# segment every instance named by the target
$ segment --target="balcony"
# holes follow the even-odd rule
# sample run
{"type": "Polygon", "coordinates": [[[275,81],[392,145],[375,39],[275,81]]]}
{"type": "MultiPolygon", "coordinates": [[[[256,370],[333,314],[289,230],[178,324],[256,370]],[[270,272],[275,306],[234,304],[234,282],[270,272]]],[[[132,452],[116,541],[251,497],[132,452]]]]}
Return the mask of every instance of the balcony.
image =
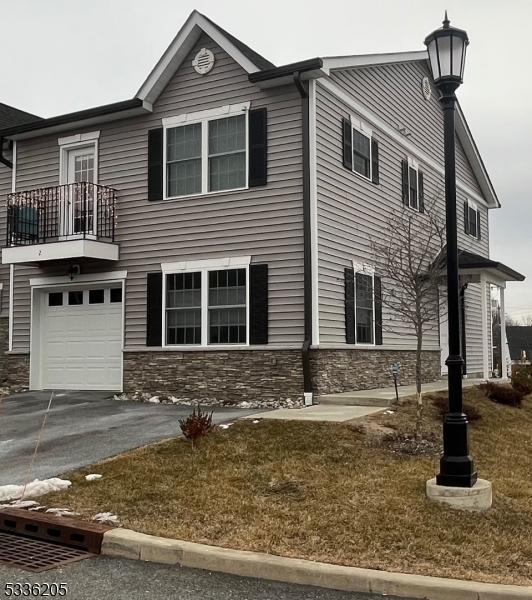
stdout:
{"type": "Polygon", "coordinates": [[[8,195],[7,206],[7,235],[6,246],[2,251],[2,264],[33,263],[75,259],[118,260],[119,253],[118,246],[115,242],[115,213],[116,193],[114,189],[89,182],[78,182],[69,184],[17,192],[8,195]]]}

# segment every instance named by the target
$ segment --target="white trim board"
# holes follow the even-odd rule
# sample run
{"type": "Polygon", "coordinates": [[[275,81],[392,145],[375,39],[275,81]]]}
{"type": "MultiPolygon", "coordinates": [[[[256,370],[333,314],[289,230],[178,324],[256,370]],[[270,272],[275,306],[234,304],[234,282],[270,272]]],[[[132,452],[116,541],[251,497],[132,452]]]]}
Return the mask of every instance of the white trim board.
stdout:
{"type": "Polygon", "coordinates": [[[118,244],[97,241],[84,239],[54,242],[47,244],[41,244],[4,248],[2,251],[2,264],[13,264],[37,262],[42,262],[52,260],[87,258],[116,261],[119,259],[119,248],[118,244]]]}
{"type": "Polygon", "coordinates": [[[66,137],[58,138],[58,145],[62,146],[72,144],[77,144],[94,140],[99,139],[100,135],[100,131],[89,132],[80,134],[76,134],[66,137]]]}
{"type": "MultiPolygon", "coordinates": [[[[331,81],[320,79],[318,83],[340,100],[350,109],[354,111],[405,149],[407,153],[413,156],[443,176],[444,174],[444,167],[439,164],[429,155],[406,139],[401,133],[389,125],[380,117],[355,100],[347,93],[331,81]]],[[[457,187],[470,197],[474,199],[481,204],[490,208],[498,207],[499,205],[496,199],[490,204],[474,190],[462,181],[457,180],[457,187]]]]}
{"type": "Polygon", "coordinates": [[[312,291],[312,337],[311,344],[319,344],[320,336],[319,325],[320,321],[319,316],[319,252],[318,217],[317,206],[318,202],[317,185],[317,164],[316,141],[316,84],[315,80],[309,80],[309,151],[310,173],[310,217],[311,239],[311,269],[312,291]]]}
{"type": "Polygon", "coordinates": [[[240,268],[249,266],[251,261],[251,256],[240,256],[238,257],[231,257],[215,259],[194,260],[161,264],[161,269],[163,273],[174,273],[205,269],[240,268]]]}
{"type": "Polygon", "coordinates": [[[419,51],[384,53],[361,55],[335,56],[327,57],[323,57],[323,68],[331,70],[336,69],[344,69],[360,67],[375,66],[385,64],[392,64],[416,61],[428,61],[427,50],[421,50],[419,51]]]}
{"type": "Polygon", "coordinates": [[[30,287],[42,287],[58,285],[74,285],[82,283],[99,283],[124,280],[127,278],[127,271],[124,270],[120,271],[112,271],[89,274],[81,274],[72,279],[68,276],[54,276],[31,278],[29,280],[30,287]]]}
{"type": "Polygon", "coordinates": [[[251,102],[247,101],[242,103],[222,106],[211,109],[194,112],[190,112],[169,117],[162,118],[162,123],[163,127],[170,127],[187,123],[194,123],[200,121],[233,116],[244,113],[250,108],[251,102]]]}

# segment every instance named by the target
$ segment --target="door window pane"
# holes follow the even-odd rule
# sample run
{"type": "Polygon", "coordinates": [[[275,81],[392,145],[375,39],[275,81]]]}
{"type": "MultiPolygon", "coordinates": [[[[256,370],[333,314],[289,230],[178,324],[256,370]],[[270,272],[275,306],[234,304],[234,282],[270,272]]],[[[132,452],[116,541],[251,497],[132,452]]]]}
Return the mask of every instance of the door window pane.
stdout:
{"type": "Polygon", "coordinates": [[[201,173],[201,123],[168,129],[166,133],[167,141],[166,151],[167,171],[167,196],[172,197],[201,193],[201,184],[202,180],[201,173]]]}
{"type": "Polygon", "coordinates": [[[113,303],[118,303],[122,302],[122,289],[121,287],[119,288],[112,288],[110,291],[110,302],[113,303]]]}
{"type": "Polygon", "coordinates": [[[52,293],[48,293],[48,306],[52,307],[55,306],[62,306],[63,304],[63,293],[61,292],[56,292],[52,293]]]}
{"type": "Polygon", "coordinates": [[[201,273],[195,273],[183,273],[167,275],[166,284],[166,344],[201,344],[201,273]]]}
{"type": "Polygon", "coordinates": [[[353,167],[354,171],[366,177],[370,178],[370,138],[364,134],[356,130],[353,130],[353,167]]]}
{"type": "Polygon", "coordinates": [[[216,191],[244,187],[246,183],[246,117],[242,115],[209,121],[208,126],[208,134],[209,144],[208,148],[209,158],[209,191],[216,191]]]}
{"type": "Polygon", "coordinates": [[[96,290],[89,290],[89,304],[99,304],[104,303],[104,290],[102,289],[98,289],[96,290]]]}
{"type": "Polygon", "coordinates": [[[369,344],[373,343],[373,276],[356,272],[355,281],[355,297],[356,319],[356,342],[369,344]]]}
{"type": "Polygon", "coordinates": [[[209,285],[208,293],[209,299],[209,344],[229,344],[246,343],[246,269],[233,269],[229,270],[212,271],[208,273],[209,285]]]}
{"type": "Polygon", "coordinates": [[[69,291],[68,294],[68,304],[71,305],[82,305],[83,303],[83,291],[69,291]]]}

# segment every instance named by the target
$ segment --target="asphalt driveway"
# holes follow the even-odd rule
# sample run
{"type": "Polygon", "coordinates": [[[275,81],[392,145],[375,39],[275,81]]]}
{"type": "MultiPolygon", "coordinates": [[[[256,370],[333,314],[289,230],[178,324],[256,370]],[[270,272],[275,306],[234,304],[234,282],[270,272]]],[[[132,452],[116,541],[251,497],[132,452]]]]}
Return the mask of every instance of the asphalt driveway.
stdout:
{"type": "MultiPolygon", "coordinates": [[[[190,413],[192,407],[117,401],[107,392],[73,392],[56,392],[41,440],[38,453],[31,474],[28,469],[41,425],[50,397],[50,392],[29,392],[11,396],[0,402],[0,485],[25,483],[28,479],[53,477],[134,448],[174,436],[178,433],[178,419],[190,413]]],[[[259,412],[255,409],[219,408],[214,411],[214,420],[218,423],[232,421],[240,417],[259,412]]]]}

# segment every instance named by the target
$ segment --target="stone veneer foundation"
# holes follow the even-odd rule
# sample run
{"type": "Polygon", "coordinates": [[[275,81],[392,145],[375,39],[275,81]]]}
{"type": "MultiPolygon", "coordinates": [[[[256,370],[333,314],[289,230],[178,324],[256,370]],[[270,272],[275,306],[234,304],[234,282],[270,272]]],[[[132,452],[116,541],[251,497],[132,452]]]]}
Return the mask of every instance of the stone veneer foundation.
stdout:
{"type": "Polygon", "coordinates": [[[29,388],[30,354],[5,354],[7,369],[7,384],[14,392],[29,388]]]}
{"type": "Polygon", "coordinates": [[[176,352],[170,351],[124,352],[124,392],[129,393],[137,391],[158,394],[167,393],[187,401],[215,400],[221,404],[230,404],[244,401],[257,400],[283,404],[289,399],[295,402],[303,402],[303,383],[301,351],[295,350],[251,350],[235,351],[204,351],[176,352]]]}
{"type": "MultiPolygon", "coordinates": [[[[415,351],[374,349],[333,349],[329,350],[314,350],[311,354],[311,365],[313,376],[314,395],[318,396],[327,394],[393,386],[393,380],[391,374],[391,365],[397,362],[401,363],[401,372],[400,383],[406,385],[415,383],[415,351]]],[[[423,382],[435,381],[441,378],[440,350],[436,351],[424,351],[422,359],[423,371],[423,382]]]]}
{"type": "Polygon", "coordinates": [[[6,352],[8,351],[9,321],[7,317],[0,317],[0,385],[5,384],[7,377],[8,370],[7,367],[7,363],[6,352]]]}

